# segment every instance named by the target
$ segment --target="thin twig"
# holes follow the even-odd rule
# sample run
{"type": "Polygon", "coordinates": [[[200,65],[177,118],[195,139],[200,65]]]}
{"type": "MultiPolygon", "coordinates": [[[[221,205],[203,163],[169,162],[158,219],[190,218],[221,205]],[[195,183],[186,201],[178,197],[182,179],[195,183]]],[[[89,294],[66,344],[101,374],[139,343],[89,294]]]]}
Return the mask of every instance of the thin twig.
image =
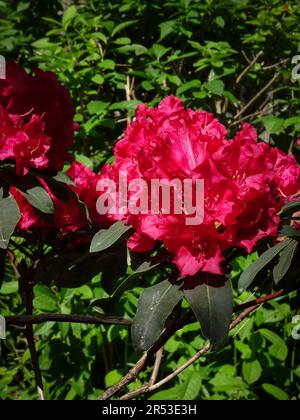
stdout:
{"type": "Polygon", "coordinates": [[[284,59],[278,62],[268,66],[263,67],[263,70],[269,70],[275,68],[279,67],[277,66],[282,66],[282,65],[287,63],[291,61],[291,58],[287,58],[285,59],[284,59]]]}
{"type": "MultiPolygon", "coordinates": [[[[26,330],[25,334],[30,354],[35,377],[37,391],[39,396],[39,400],[45,400],[44,390],[42,377],[39,363],[39,359],[35,344],[33,328],[32,324],[26,324],[26,330]]],[[[25,293],[25,299],[27,316],[31,316],[33,309],[33,291],[32,284],[27,279],[24,281],[25,293]]]]}
{"type": "Polygon", "coordinates": [[[26,337],[33,367],[38,395],[40,400],[45,400],[45,398],[43,384],[40,368],[38,354],[36,350],[34,338],[33,328],[32,325],[28,324],[26,326],[26,337]]]}
{"type": "Polygon", "coordinates": [[[259,91],[241,110],[235,115],[234,119],[238,119],[262,94],[266,92],[271,85],[275,82],[280,75],[280,73],[276,73],[272,79],[268,82],[266,86],[259,91]]]}
{"type": "MultiPolygon", "coordinates": [[[[245,121],[249,120],[255,117],[260,117],[266,115],[270,113],[270,110],[266,107],[271,104],[269,103],[268,103],[263,107],[262,107],[257,111],[255,113],[249,114],[243,117],[231,124],[231,126],[235,126],[240,124],[245,121]]],[[[268,98],[267,101],[269,100],[268,98]]]]}
{"type": "Polygon", "coordinates": [[[154,385],[156,383],[159,373],[160,366],[162,361],[164,349],[162,346],[157,353],[155,359],[155,361],[151,377],[149,383],[150,386],[154,385]]]}
{"type": "Polygon", "coordinates": [[[281,290],[277,292],[261,298],[242,304],[239,305],[234,308],[234,313],[237,313],[249,308],[251,309],[251,307],[255,306],[260,305],[267,302],[275,299],[284,295],[284,290],[281,290]]]}
{"type": "Polygon", "coordinates": [[[76,315],[58,314],[44,313],[46,314],[36,315],[10,316],[5,317],[7,325],[29,325],[40,324],[46,322],[74,323],[95,324],[101,324],[130,325],[133,321],[125,319],[121,317],[116,317],[96,315],[97,316],[89,315],[76,315]]]}
{"type": "Polygon", "coordinates": [[[236,83],[239,84],[242,79],[248,72],[256,63],[261,56],[263,55],[263,51],[260,51],[249,64],[236,79],[236,83]]]}

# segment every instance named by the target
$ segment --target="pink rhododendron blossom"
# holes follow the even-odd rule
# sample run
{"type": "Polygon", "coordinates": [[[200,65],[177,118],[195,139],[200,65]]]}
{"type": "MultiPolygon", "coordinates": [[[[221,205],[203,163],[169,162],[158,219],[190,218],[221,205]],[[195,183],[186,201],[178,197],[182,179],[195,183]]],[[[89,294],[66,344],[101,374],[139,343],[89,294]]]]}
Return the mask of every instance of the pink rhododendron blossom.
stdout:
{"type": "Polygon", "coordinates": [[[30,168],[45,170],[58,171],[62,169],[65,161],[71,159],[67,151],[72,146],[75,127],[73,120],[75,112],[67,89],[61,85],[53,73],[36,70],[34,77],[28,74],[15,63],[7,62],[7,78],[0,81],[0,161],[11,160],[16,162],[18,174],[26,174],[30,168]]]}
{"type": "Polygon", "coordinates": [[[126,172],[129,180],[139,178],[150,184],[153,179],[166,180],[203,179],[205,183],[204,223],[194,226],[186,226],[186,214],[141,214],[109,215],[111,219],[123,219],[137,231],[128,242],[129,248],[140,253],[152,250],[156,241],[161,241],[167,250],[174,255],[174,263],[178,266],[181,276],[192,276],[202,271],[216,275],[223,274],[224,253],[234,247],[239,247],[251,252],[260,239],[277,236],[279,220],[278,214],[288,196],[295,196],[300,190],[300,169],[293,156],[287,155],[265,143],[259,143],[256,129],[248,124],[244,124],[240,132],[231,140],[227,140],[227,129],[209,112],[185,109],[183,103],[175,97],[168,97],[155,109],[142,105],[137,108],[135,120],[127,128],[124,138],[119,141],[115,148],[115,163],[102,169],[101,177],[108,177],[117,182],[119,172],[126,172]]]}

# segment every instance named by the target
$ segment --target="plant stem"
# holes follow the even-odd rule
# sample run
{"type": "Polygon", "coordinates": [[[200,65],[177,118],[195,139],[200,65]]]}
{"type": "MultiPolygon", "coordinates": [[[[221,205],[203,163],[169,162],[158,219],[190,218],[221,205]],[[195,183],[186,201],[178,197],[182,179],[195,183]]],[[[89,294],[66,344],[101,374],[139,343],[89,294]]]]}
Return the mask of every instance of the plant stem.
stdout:
{"type": "MultiPolygon", "coordinates": [[[[32,324],[26,323],[26,337],[31,357],[35,378],[38,395],[40,400],[45,400],[44,390],[41,372],[40,369],[38,354],[36,350],[34,336],[33,328],[32,324]]],[[[29,281],[25,281],[24,283],[25,288],[25,292],[26,310],[28,316],[32,316],[33,306],[33,289],[32,285],[29,281]]]]}

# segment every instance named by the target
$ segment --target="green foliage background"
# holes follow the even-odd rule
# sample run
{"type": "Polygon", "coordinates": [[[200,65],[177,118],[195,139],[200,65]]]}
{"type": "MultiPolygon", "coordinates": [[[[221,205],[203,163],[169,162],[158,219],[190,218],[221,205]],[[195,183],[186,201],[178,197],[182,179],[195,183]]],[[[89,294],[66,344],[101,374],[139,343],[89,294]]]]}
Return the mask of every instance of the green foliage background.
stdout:
{"type": "MultiPolygon", "coordinates": [[[[262,139],[300,155],[295,142],[300,136],[300,83],[292,80],[292,58],[300,53],[300,11],[298,1],[256,0],[172,0],[163,2],[159,0],[51,1],[8,1],[0,1],[0,54],[19,62],[29,70],[37,66],[54,71],[70,90],[77,110],[76,119],[81,126],[74,148],[76,158],[95,170],[111,159],[113,147],[138,103],[145,102],[155,105],[166,95],[174,94],[182,98],[186,105],[214,112],[234,132],[243,118],[257,126],[262,139]],[[266,87],[264,91],[240,117],[234,118],[240,109],[266,87]],[[258,61],[241,78],[242,72],[256,56],[258,61]],[[277,72],[279,77],[270,83],[277,72]]],[[[206,357],[183,373],[166,388],[147,399],[298,399],[300,392],[300,368],[299,343],[291,338],[293,306],[288,297],[263,307],[233,332],[227,346],[221,351],[206,357]]],[[[53,399],[96,399],[103,389],[115,383],[137,359],[130,342],[128,331],[125,327],[99,327],[48,323],[36,327],[37,342],[47,397],[53,399]]],[[[36,399],[33,375],[22,329],[10,329],[7,340],[0,343],[0,399],[36,399]]],[[[35,312],[91,313],[90,300],[105,296],[99,275],[92,282],[78,289],[51,289],[45,286],[35,286],[35,312]]],[[[161,375],[167,375],[205,344],[195,323],[176,333],[166,346],[161,375]]],[[[17,291],[18,284],[12,269],[7,266],[7,274],[0,293],[0,311],[2,315],[21,314],[23,310],[17,291]]],[[[141,288],[153,283],[156,279],[150,277],[139,280],[137,288],[125,293],[117,309],[117,314],[132,317],[135,313],[141,288]]],[[[236,260],[232,275],[235,282],[256,255],[236,260]]],[[[237,302],[251,298],[250,293],[240,296],[236,293],[237,302]]],[[[149,376],[149,371],[139,377],[142,384],[149,376]]],[[[133,390],[139,383],[129,386],[133,390]]]]}

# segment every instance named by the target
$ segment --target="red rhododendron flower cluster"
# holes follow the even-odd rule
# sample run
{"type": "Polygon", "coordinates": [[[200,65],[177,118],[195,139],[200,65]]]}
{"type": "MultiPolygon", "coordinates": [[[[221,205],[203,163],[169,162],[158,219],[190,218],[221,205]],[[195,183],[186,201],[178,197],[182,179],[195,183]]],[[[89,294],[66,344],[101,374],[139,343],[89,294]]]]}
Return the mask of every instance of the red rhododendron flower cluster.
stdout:
{"type": "Polygon", "coordinates": [[[24,175],[31,169],[58,171],[62,169],[65,161],[71,159],[67,151],[72,145],[74,131],[76,127],[73,122],[74,110],[68,90],[59,83],[56,76],[50,72],[44,72],[37,69],[34,76],[28,74],[16,64],[9,62],[7,66],[7,78],[0,81],[0,161],[12,160],[16,162],[17,172],[24,175]]]}
{"type": "Polygon", "coordinates": [[[185,215],[128,214],[122,217],[135,228],[136,233],[129,241],[130,248],[138,252],[150,251],[158,240],[163,242],[167,250],[174,254],[174,263],[178,266],[181,276],[194,275],[200,271],[216,274],[223,274],[224,252],[234,247],[240,247],[251,252],[260,239],[267,237],[277,237],[279,222],[278,214],[286,198],[300,192],[300,169],[293,156],[287,155],[263,142],[259,144],[256,130],[246,123],[234,139],[228,141],[226,128],[210,113],[185,109],[183,103],[175,97],[167,97],[155,110],[142,105],[137,109],[135,121],[129,126],[123,139],[116,145],[114,166],[104,168],[102,177],[109,176],[116,180],[120,171],[127,173],[129,179],[140,178],[150,183],[152,179],[165,179],[170,181],[176,179],[203,179],[205,183],[205,210],[204,223],[196,226],[186,226],[185,215]]]}

